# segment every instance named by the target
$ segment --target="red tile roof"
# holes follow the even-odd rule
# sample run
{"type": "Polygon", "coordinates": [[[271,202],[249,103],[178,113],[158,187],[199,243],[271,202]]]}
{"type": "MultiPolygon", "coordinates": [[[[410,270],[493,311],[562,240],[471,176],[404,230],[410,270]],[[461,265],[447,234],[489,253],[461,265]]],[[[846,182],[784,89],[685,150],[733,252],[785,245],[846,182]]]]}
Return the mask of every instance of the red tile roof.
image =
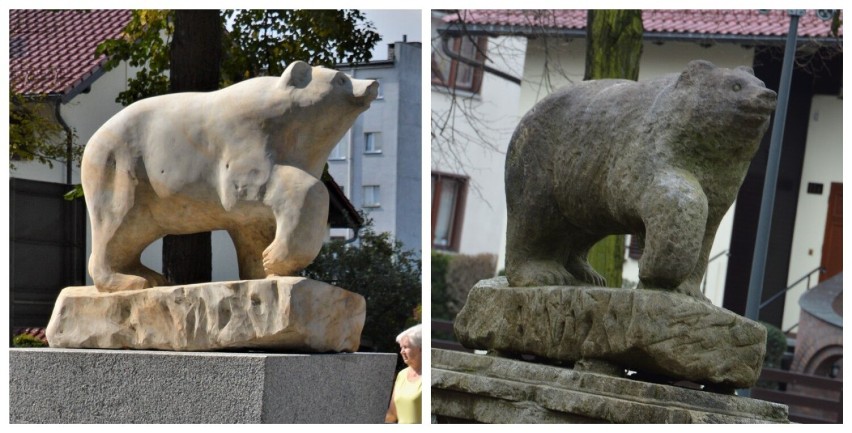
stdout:
{"type": "MultiPolygon", "coordinates": [[[[711,35],[732,35],[753,37],[760,36],[786,36],[789,29],[789,18],[786,10],[771,10],[764,14],[756,10],[643,10],[643,22],[646,33],[687,33],[711,35]]],[[[461,10],[461,16],[466,24],[505,26],[541,26],[554,29],[578,30],[585,29],[586,21],[586,10],[461,10]]],[[[797,34],[801,37],[830,37],[831,21],[823,21],[817,17],[815,10],[807,10],[805,16],[800,17],[797,34]]],[[[459,18],[456,14],[452,13],[443,18],[445,22],[456,22],[459,18]]],[[[838,34],[842,35],[842,26],[838,34]]]]}
{"type": "Polygon", "coordinates": [[[131,14],[129,10],[54,11],[44,10],[11,10],[9,18],[10,36],[10,80],[15,91],[24,94],[66,94],[74,89],[99,70],[105,60],[105,56],[95,57],[95,47],[107,39],[119,37],[123,28],[130,20],[131,14]]]}

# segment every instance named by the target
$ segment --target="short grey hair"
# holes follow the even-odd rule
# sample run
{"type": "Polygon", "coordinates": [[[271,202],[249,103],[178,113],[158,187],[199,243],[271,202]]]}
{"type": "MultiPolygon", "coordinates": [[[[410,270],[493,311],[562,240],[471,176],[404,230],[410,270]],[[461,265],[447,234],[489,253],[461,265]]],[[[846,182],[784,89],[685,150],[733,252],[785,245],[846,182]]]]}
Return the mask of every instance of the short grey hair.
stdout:
{"type": "Polygon", "coordinates": [[[422,348],[422,326],[423,325],[419,324],[407,329],[401,333],[396,337],[396,342],[401,343],[402,339],[406,337],[409,339],[410,344],[418,348],[422,348]]]}

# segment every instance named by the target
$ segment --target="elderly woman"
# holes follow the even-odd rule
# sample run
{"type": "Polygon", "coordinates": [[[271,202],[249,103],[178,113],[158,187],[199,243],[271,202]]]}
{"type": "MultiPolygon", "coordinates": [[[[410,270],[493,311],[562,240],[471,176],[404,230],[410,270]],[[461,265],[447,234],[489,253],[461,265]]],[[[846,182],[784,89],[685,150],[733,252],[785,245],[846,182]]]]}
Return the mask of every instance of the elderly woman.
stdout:
{"type": "Polygon", "coordinates": [[[412,424],[421,424],[421,383],[422,353],[421,348],[422,336],[421,325],[417,325],[400,333],[396,339],[401,348],[400,352],[404,363],[408,366],[399,372],[395,381],[391,400],[385,421],[389,423],[412,424]]]}

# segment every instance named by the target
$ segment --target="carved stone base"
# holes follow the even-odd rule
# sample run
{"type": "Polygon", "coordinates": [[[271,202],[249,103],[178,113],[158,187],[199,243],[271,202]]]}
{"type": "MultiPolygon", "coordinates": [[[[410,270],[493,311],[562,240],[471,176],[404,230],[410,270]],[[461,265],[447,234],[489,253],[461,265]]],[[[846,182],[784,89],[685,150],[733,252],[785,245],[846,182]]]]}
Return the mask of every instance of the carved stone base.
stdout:
{"type": "Polygon", "coordinates": [[[439,423],[465,422],[498,423],[788,423],[787,407],[780,404],[741,397],[716,394],[710,392],[644,382],[571,369],[490,356],[433,349],[431,353],[431,408],[433,419],[439,423]]]}
{"type": "Polygon", "coordinates": [[[362,296],[325,283],[298,277],[279,277],[268,279],[172,286],[113,293],[101,293],[93,286],[66,288],[60,293],[46,331],[49,346],[59,348],[148,349],[191,351],[246,348],[305,352],[354,351],[358,349],[366,314],[366,303],[362,296]]]}
{"type": "Polygon", "coordinates": [[[466,305],[457,317],[454,325],[457,338],[465,347],[509,354],[526,354],[557,361],[603,360],[642,374],[663,376],[677,380],[685,380],[729,390],[751,387],[758,380],[765,351],[766,330],[762,325],[726,310],[681,294],[660,291],[561,286],[510,288],[504,276],[481,281],[471,290],[466,305]]]}

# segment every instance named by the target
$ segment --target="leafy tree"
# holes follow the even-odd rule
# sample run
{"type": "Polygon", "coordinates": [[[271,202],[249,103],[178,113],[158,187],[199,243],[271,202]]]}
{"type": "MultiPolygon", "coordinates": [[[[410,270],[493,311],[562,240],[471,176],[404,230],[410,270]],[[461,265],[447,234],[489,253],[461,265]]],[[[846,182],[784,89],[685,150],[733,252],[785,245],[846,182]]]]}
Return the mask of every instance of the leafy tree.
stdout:
{"type": "MultiPolygon", "coordinates": [[[[219,12],[223,31],[220,41],[223,49],[220,88],[259,75],[280,75],[290,61],[303,60],[311,64],[329,66],[344,62],[365,62],[371,59],[370,51],[381,38],[361,12],[356,10],[224,10],[219,12]]],[[[175,10],[135,10],[122,38],[106,41],[98,47],[97,53],[109,55],[107,69],[115,68],[122,60],[140,69],[136,76],[128,80],[128,89],[118,95],[117,102],[127,105],[142,98],[168,93],[169,83],[166,73],[171,69],[170,52],[175,31],[175,10]]]]}
{"type": "Polygon", "coordinates": [[[312,264],[301,273],[305,277],[329,283],[364,296],[367,304],[367,313],[361,344],[383,352],[395,352],[399,349],[394,338],[409,325],[408,320],[420,305],[421,293],[421,262],[413,251],[403,250],[401,241],[392,240],[389,233],[375,233],[372,220],[365,218],[366,222],[361,230],[358,243],[347,244],[342,241],[336,240],[326,244],[312,264]]]}
{"type": "MultiPolygon", "coordinates": [[[[587,15],[587,47],[584,80],[615,78],[638,80],[639,64],[642,51],[643,27],[641,10],[588,10],[587,15]]],[[[625,246],[624,235],[606,237],[590,249],[589,256],[590,264],[605,278],[609,287],[621,287],[625,246]]]]}
{"type": "MultiPolygon", "coordinates": [[[[14,161],[35,161],[53,167],[53,161],[65,161],[69,156],[68,152],[67,139],[62,128],[59,123],[52,120],[52,114],[40,112],[47,109],[48,105],[41,97],[29,98],[14,92],[10,85],[9,132],[10,169],[15,169],[14,161]]],[[[82,146],[72,146],[70,156],[72,161],[79,161],[82,155],[82,146]]]]}

